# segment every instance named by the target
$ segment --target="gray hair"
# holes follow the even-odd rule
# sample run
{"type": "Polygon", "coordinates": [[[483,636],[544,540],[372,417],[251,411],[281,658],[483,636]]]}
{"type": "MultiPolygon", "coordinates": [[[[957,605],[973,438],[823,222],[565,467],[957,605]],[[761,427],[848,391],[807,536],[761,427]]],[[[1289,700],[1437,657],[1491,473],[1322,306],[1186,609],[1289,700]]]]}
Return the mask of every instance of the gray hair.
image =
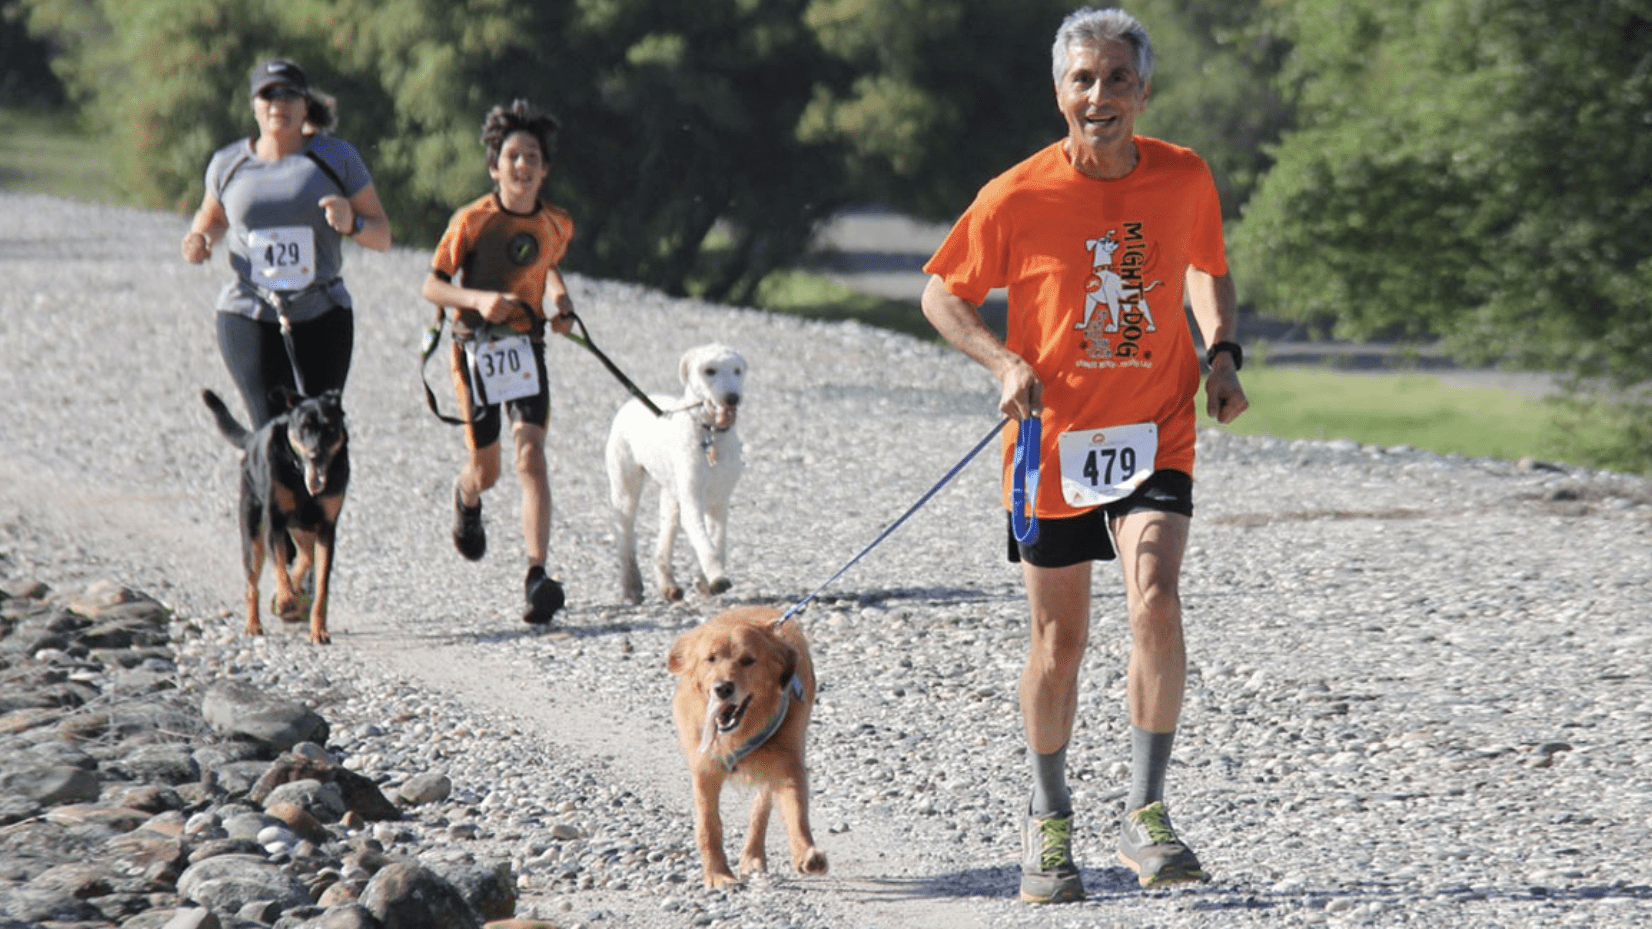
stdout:
{"type": "Polygon", "coordinates": [[[1145,85],[1151,79],[1154,57],[1152,45],[1145,27],[1131,15],[1118,8],[1097,9],[1085,7],[1075,11],[1067,16],[1057,31],[1052,51],[1053,78],[1058,85],[1066,74],[1071,49],[1084,46],[1099,46],[1110,41],[1124,41],[1134,49],[1139,80],[1145,85]]]}

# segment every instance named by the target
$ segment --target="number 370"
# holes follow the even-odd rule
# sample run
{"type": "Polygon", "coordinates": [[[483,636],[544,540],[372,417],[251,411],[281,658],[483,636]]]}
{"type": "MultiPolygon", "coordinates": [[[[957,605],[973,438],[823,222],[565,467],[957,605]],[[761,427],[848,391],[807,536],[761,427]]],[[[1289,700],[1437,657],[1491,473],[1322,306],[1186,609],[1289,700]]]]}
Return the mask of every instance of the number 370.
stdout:
{"type": "Polygon", "coordinates": [[[1105,448],[1090,451],[1085,462],[1083,473],[1093,486],[1108,486],[1127,480],[1136,473],[1137,458],[1135,449],[1127,446],[1122,448],[1105,448]]]}

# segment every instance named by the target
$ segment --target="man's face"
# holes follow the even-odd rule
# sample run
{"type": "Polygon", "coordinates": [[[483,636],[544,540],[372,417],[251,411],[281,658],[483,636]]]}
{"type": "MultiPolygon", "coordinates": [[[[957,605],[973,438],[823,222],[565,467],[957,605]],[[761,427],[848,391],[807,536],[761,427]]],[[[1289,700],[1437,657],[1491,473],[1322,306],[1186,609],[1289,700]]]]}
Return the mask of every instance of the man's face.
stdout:
{"type": "Polygon", "coordinates": [[[1113,40],[1100,45],[1082,44],[1069,50],[1067,71],[1055,87],[1058,106],[1067,122],[1070,142],[1097,150],[1115,148],[1129,143],[1133,136],[1136,119],[1144,111],[1150,85],[1140,80],[1132,47],[1123,40],[1113,40]]]}
{"type": "Polygon", "coordinates": [[[549,170],[537,140],[532,134],[518,131],[508,136],[502,144],[496,161],[489,169],[490,178],[498,185],[501,195],[506,199],[536,198],[549,170]]]}

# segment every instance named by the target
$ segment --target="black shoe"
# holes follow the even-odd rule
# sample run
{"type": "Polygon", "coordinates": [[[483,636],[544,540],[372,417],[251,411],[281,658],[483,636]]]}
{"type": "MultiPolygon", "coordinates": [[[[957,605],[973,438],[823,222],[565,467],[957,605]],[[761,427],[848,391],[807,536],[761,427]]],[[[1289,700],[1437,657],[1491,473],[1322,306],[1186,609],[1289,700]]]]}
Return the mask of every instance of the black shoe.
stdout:
{"type": "Polygon", "coordinates": [[[462,501],[462,496],[456,481],[454,493],[455,519],[453,529],[453,540],[456,548],[462,556],[471,561],[478,561],[484,556],[486,549],[486,536],[482,516],[482,508],[480,500],[475,507],[466,507],[462,501]]]}
{"type": "Polygon", "coordinates": [[[526,604],[523,614],[523,621],[528,624],[539,625],[550,624],[555,614],[565,605],[565,593],[559,582],[545,575],[542,568],[536,567],[530,569],[525,582],[525,592],[526,604]]]}

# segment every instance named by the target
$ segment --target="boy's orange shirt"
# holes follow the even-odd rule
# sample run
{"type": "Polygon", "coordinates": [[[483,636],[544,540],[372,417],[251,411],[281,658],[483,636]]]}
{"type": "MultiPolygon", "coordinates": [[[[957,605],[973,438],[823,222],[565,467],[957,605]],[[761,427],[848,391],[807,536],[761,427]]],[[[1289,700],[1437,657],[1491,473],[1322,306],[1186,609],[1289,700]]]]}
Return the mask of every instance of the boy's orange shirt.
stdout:
{"type": "MultiPolygon", "coordinates": [[[[523,313],[509,321],[511,327],[522,332],[531,332],[535,319],[542,315],[547,274],[564,258],[575,227],[567,211],[540,202],[532,213],[518,214],[507,211],[492,192],[456,211],[432,256],[432,270],[451,281],[458,277],[464,287],[515,294],[533,308],[533,314],[523,313]]],[[[463,321],[473,328],[480,324],[480,315],[468,310],[462,312],[476,318],[463,321]]]]}
{"type": "MultiPolygon", "coordinates": [[[[1218,276],[1227,274],[1218,195],[1206,163],[1191,150],[1139,135],[1134,139],[1141,158],[1132,173],[1115,180],[1094,180],[1073,168],[1058,141],[986,184],[924,269],[941,277],[954,295],[978,306],[993,288],[1008,288],[1007,347],[1027,360],[1043,382],[1043,474],[1035,512],[1042,517],[1066,517],[1083,511],[1068,505],[1060,491],[1058,440],[1063,431],[1095,429],[1149,421],[1159,426],[1156,468],[1194,472],[1195,408],[1201,369],[1183,307],[1184,277],[1188,266],[1218,276]]],[[[1015,432],[1004,430],[1004,505],[1008,507],[1015,432]]]]}

